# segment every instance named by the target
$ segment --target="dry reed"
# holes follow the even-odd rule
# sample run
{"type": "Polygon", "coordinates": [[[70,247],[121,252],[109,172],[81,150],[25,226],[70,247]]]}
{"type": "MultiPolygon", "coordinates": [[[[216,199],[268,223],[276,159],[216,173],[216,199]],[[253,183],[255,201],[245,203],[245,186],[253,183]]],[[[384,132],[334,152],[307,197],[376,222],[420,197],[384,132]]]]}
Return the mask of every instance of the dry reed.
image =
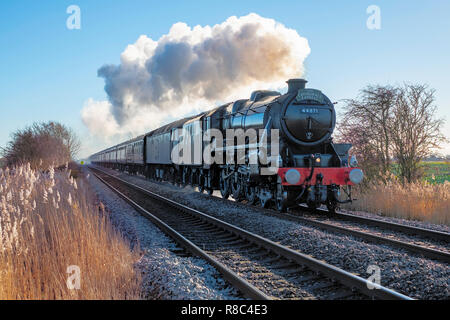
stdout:
{"type": "Polygon", "coordinates": [[[134,268],[134,264],[139,258],[136,251],[131,251],[127,242],[112,227],[106,213],[94,205],[82,180],[73,180],[68,170],[54,172],[53,168],[44,173],[33,170],[28,165],[10,169],[0,169],[0,299],[136,299],[140,297],[139,289],[140,283],[139,277],[134,268]],[[68,266],[78,266],[80,271],[80,289],[72,289],[76,282],[74,278],[69,279],[73,274],[68,266]]]}
{"type": "Polygon", "coordinates": [[[450,225],[450,182],[447,181],[441,184],[432,184],[425,182],[419,182],[402,185],[398,180],[392,178],[385,182],[371,182],[368,186],[361,190],[356,190],[355,196],[358,200],[343,207],[352,210],[359,210],[376,213],[386,216],[425,221],[433,223],[450,225]]]}

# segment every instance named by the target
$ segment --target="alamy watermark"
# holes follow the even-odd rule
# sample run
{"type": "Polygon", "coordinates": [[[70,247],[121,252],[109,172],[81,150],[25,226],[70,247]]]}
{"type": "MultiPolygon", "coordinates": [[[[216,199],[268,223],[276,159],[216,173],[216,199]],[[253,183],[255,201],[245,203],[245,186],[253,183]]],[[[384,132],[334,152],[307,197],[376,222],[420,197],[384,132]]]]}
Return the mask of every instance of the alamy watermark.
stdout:
{"type": "Polygon", "coordinates": [[[70,290],[79,290],[81,287],[81,271],[79,266],[75,265],[71,265],[67,267],[66,272],[69,275],[66,281],[67,288],[70,290]]]}
{"type": "Polygon", "coordinates": [[[366,282],[368,289],[372,290],[375,289],[380,289],[381,287],[381,270],[379,266],[375,265],[369,265],[367,269],[367,273],[371,274],[370,275],[366,282]]]}
{"type": "Polygon", "coordinates": [[[81,10],[79,6],[75,5],[71,5],[67,7],[66,12],[66,13],[71,15],[66,19],[66,27],[70,30],[74,30],[74,29],[78,30],[81,29],[81,10]]]}
{"type": "Polygon", "coordinates": [[[261,165],[260,175],[273,175],[281,165],[279,141],[279,129],[273,129],[269,130],[263,129],[258,130],[250,128],[244,131],[243,129],[227,129],[224,138],[221,130],[215,129],[210,129],[203,131],[199,122],[193,129],[189,128],[183,128],[177,129],[171,137],[173,143],[173,147],[171,153],[172,162],[178,165],[192,165],[204,163],[208,165],[215,164],[261,165]]]}
{"type": "Polygon", "coordinates": [[[366,12],[366,13],[370,15],[367,19],[366,21],[366,25],[369,30],[380,30],[381,28],[381,10],[379,6],[375,5],[371,5],[367,7],[366,12]]]}

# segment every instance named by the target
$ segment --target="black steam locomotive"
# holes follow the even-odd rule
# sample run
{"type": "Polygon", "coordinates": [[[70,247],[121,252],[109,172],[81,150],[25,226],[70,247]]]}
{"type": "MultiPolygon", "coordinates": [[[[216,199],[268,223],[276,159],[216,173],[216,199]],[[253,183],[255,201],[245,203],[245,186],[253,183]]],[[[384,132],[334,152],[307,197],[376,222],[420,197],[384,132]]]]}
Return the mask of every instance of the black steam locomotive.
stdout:
{"type": "Polygon", "coordinates": [[[250,204],[258,204],[265,208],[275,205],[280,212],[304,202],[313,209],[325,203],[330,212],[334,212],[338,204],[351,201],[351,186],[362,182],[363,172],[357,166],[356,159],[348,155],[351,144],[334,144],[331,137],[335,127],[336,115],[333,103],[320,90],[305,88],[306,81],[302,79],[292,79],[288,82],[288,92],[282,95],[275,91],[260,90],[252,93],[250,99],[238,100],[197,115],[176,121],[133,139],[99,152],[89,157],[92,163],[134,174],[138,173],[153,179],[170,181],[177,184],[197,186],[200,192],[211,194],[217,189],[225,199],[231,196],[237,201],[245,201],[250,204]]]}

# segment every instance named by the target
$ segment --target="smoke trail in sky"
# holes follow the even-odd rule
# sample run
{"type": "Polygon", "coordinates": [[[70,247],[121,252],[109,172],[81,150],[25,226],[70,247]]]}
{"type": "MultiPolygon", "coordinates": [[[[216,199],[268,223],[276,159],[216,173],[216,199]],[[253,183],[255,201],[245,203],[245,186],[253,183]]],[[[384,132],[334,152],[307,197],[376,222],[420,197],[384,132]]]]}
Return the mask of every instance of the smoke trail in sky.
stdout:
{"type": "Polygon", "coordinates": [[[212,26],[196,26],[192,28],[181,22],[174,24],[168,33],[156,41],[144,35],[140,36],[134,44],[129,45],[121,55],[120,65],[104,65],[98,71],[98,75],[104,79],[108,101],[97,101],[90,99],[86,102],[81,112],[83,121],[92,133],[99,136],[108,137],[119,135],[144,133],[174,118],[178,118],[195,111],[211,109],[215,103],[231,101],[235,99],[249,97],[251,90],[258,89],[281,88],[289,78],[302,76],[304,69],[304,61],[310,52],[308,41],[297,33],[272,19],[264,18],[256,14],[239,17],[232,16],[222,23],[212,26]]]}

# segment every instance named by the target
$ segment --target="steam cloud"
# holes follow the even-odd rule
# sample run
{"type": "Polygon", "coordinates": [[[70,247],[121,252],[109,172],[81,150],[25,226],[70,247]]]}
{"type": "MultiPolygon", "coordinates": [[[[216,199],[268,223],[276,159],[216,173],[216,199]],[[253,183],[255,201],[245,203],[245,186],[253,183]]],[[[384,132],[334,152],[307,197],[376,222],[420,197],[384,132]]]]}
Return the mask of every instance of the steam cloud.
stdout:
{"type": "Polygon", "coordinates": [[[249,97],[251,90],[258,89],[281,88],[289,78],[302,76],[304,69],[303,62],[310,52],[307,39],[301,37],[294,29],[289,29],[272,19],[263,18],[256,14],[251,14],[239,18],[232,16],[222,23],[214,26],[196,26],[192,28],[180,22],[173,25],[168,34],[155,41],[142,34],[134,44],[129,45],[121,55],[121,63],[117,65],[104,65],[98,71],[98,75],[105,79],[105,90],[108,96],[108,101],[87,100],[81,112],[83,122],[93,134],[106,138],[121,135],[140,134],[155,128],[167,121],[200,111],[212,108],[215,103],[231,101],[235,99],[249,97]]]}

